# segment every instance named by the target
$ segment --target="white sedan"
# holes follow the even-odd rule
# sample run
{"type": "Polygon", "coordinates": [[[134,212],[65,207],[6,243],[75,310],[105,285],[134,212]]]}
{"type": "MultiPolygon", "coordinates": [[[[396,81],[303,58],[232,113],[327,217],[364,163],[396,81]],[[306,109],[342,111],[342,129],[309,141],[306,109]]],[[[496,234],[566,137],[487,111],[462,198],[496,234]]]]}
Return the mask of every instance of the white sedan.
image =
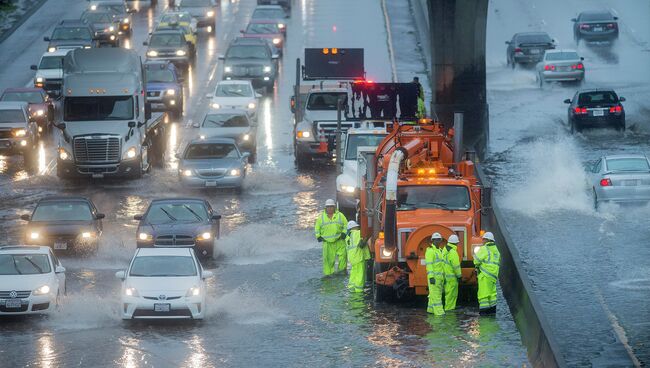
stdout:
{"type": "Polygon", "coordinates": [[[191,248],[138,248],[127,270],[116,272],[116,277],[122,280],[121,303],[121,311],[122,319],[165,319],[170,318],[203,319],[205,314],[205,279],[212,276],[212,272],[203,270],[191,248]]]}
{"type": "Polygon", "coordinates": [[[65,292],[65,269],[60,263],[49,247],[41,246],[5,246],[0,248],[0,315],[42,314],[50,312],[56,307],[60,295],[65,292]]]}
{"type": "Polygon", "coordinates": [[[257,120],[258,103],[258,99],[262,96],[258,93],[256,93],[252,85],[251,81],[245,80],[225,80],[219,82],[216,87],[214,94],[209,95],[212,97],[211,106],[214,109],[231,109],[246,110],[253,120],[257,120]]]}

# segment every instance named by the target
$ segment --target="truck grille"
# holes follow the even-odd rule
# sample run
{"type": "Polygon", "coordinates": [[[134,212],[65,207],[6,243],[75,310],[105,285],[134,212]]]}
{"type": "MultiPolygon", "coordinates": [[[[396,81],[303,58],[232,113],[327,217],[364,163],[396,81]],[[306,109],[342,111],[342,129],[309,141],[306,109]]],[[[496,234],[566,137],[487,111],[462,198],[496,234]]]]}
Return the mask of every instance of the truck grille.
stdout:
{"type": "MultiPolygon", "coordinates": [[[[335,138],[335,134],[337,127],[337,122],[316,122],[316,137],[320,134],[321,129],[323,130],[325,135],[327,138],[331,137],[335,138]]],[[[344,133],[345,132],[354,125],[352,122],[341,121],[341,128],[344,133]]]]}
{"type": "Polygon", "coordinates": [[[119,162],[120,156],[120,141],[119,137],[78,137],[74,139],[74,155],[76,162],[93,164],[114,163],[119,162]]]}
{"type": "Polygon", "coordinates": [[[183,235],[160,235],[162,236],[157,236],[154,245],[157,246],[195,246],[195,241],[193,236],[183,235]]]}
{"type": "Polygon", "coordinates": [[[202,177],[206,177],[215,178],[220,177],[224,175],[226,171],[225,169],[204,169],[200,170],[197,170],[198,175],[202,177]]]}
{"type": "MultiPolygon", "coordinates": [[[[31,291],[27,290],[29,291],[15,291],[16,295],[17,294],[14,298],[15,299],[22,299],[30,297],[31,291]]],[[[0,291],[0,299],[12,299],[10,293],[11,295],[12,291],[0,291]]]]}
{"type": "Polygon", "coordinates": [[[148,91],[147,94],[148,97],[159,97],[161,93],[161,91],[148,91]]]}
{"type": "Polygon", "coordinates": [[[233,69],[233,74],[240,76],[262,76],[263,72],[263,67],[261,66],[234,66],[233,69]]]}
{"type": "Polygon", "coordinates": [[[0,133],[0,139],[14,138],[12,137],[14,137],[11,130],[1,130],[0,133]]]}
{"type": "Polygon", "coordinates": [[[60,89],[62,85],[62,79],[46,79],[44,83],[43,89],[47,91],[56,90],[60,89]]]}

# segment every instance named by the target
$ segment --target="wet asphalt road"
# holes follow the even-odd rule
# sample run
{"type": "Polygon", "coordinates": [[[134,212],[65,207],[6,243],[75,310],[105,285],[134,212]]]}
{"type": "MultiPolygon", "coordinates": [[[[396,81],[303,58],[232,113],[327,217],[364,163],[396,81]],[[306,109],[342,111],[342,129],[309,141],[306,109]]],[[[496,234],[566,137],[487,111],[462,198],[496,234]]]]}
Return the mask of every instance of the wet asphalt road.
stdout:
{"type": "Polygon", "coordinates": [[[635,360],[640,364],[650,365],[650,268],[646,261],[650,255],[650,233],[647,223],[650,207],[602,206],[598,212],[594,210],[591,188],[583,165],[605,154],[650,152],[650,26],[647,21],[650,5],[647,1],[568,0],[564,1],[512,0],[496,0],[490,3],[487,58],[490,113],[491,153],[486,166],[495,182],[497,199],[507,218],[507,226],[519,249],[526,272],[529,276],[562,352],[570,366],[631,366],[635,360]],[[628,130],[623,134],[609,129],[591,130],[572,136],[567,125],[567,107],[562,100],[572,97],[578,87],[574,85],[551,85],[542,90],[537,87],[533,70],[526,68],[509,69],[506,65],[504,41],[511,39],[513,33],[524,31],[547,31],[564,48],[575,48],[570,20],[581,10],[608,9],[619,16],[620,34],[618,42],[610,48],[582,44],[576,48],[585,59],[586,77],[584,88],[613,88],[628,101],[624,103],[628,130]]]}
{"type": "MultiPolygon", "coordinates": [[[[64,182],[56,179],[53,163],[53,141],[42,144],[37,174],[26,172],[19,157],[0,157],[0,234],[6,244],[19,242],[23,225],[17,217],[30,211],[37,199],[53,194],[78,194],[89,196],[107,216],[100,252],[90,257],[66,256],[61,260],[68,270],[68,292],[59,310],[48,317],[2,320],[1,360],[15,366],[154,367],[349,366],[520,366],[527,361],[519,336],[502,298],[500,311],[495,318],[478,318],[475,307],[467,306],[440,319],[428,316],[421,301],[398,306],[372,303],[368,298],[349,295],[344,289],[345,275],[321,279],[320,249],[311,236],[312,223],[325,199],[334,195],[335,169],[330,165],[300,173],[294,168],[292,150],[292,122],[288,104],[294,77],[293,64],[304,47],[365,47],[368,77],[375,80],[390,79],[391,69],[387,53],[383,17],[379,3],[373,0],[296,1],[288,29],[288,42],[275,92],[263,99],[258,134],[258,163],[250,168],[243,193],[190,191],[179,188],[176,175],[176,163],[172,154],[197,133],[189,126],[206,112],[206,95],[220,78],[222,71],[216,57],[247,22],[254,7],[254,0],[222,2],[213,32],[200,31],[198,56],[185,90],[186,112],[181,122],[170,122],[169,150],[164,168],[156,168],[141,180],[64,182]],[[205,266],[215,272],[215,278],[210,280],[206,321],[195,323],[125,323],[118,318],[119,284],[113,272],[126,267],[135,247],[135,214],[141,213],[152,198],[174,195],[206,197],[222,216],[222,237],[217,245],[217,258],[205,266]]],[[[46,45],[42,40],[59,18],[79,16],[86,2],[50,0],[0,47],[0,88],[27,85],[33,75],[27,66],[37,62],[46,45]]],[[[143,54],[142,43],[163,7],[153,9],[144,8],[134,16],[134,34],[128,45],[143,54]]]]}

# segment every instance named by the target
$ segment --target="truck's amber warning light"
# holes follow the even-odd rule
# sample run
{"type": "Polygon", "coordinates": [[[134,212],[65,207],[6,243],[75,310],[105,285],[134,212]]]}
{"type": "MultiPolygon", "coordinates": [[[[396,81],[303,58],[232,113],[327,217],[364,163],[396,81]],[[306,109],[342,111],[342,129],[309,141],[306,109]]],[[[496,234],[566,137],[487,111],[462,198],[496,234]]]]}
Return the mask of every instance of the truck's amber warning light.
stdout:
{"type": "Polygon", "coordinates": [[[332,48],[331,52],[332,54],[336,54],[338,53],[338,49],[336,48],[332,48]]]}
{"type": "Polygon", "coordinates": [[[329,50],[330,52],[329,48],[323,48],[323,54],[327,54],[325,55],[329,54],[329,50]]]}

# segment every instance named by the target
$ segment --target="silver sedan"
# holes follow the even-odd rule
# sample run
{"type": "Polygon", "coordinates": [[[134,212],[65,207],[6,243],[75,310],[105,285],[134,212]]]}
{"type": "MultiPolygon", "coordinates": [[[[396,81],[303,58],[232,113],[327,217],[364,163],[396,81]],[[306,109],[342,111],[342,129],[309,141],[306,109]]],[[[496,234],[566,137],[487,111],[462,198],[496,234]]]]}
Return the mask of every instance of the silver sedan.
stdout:
{"type": "Polygon", "coordinates": [[[541,89],[546,82],[575,82],[582,83],[585,76],[585,68],[583,62],[584,58],[579,56],[575,50],[563,50],[546,50],[542,60],[536,67],[537,75],[537,80],[541,89]]]}
{"type": "Polygon", "coordinates": [[[208,138],[206,139],[196,139],[190,142],[184,150],[182,154],[178,155],[179,162],[178,173],[181,183],[185,186],[199,188],[230,188],[241,189],[246,174],[247,164],[249,153],[242,153],[234,140],[230,138],[208,138]]]}
{"type": "Polygon", "coordinates": [[[626,155],[615,155],[603,156],[592,165],[590,169],[591,183],[593,191],[594,201],[594,207],[597,208],[600,202],[616,202],[620,203],[631,202],[641,202],[650,201],[650,162],[645,154],[630,154],[626,155]]]}

